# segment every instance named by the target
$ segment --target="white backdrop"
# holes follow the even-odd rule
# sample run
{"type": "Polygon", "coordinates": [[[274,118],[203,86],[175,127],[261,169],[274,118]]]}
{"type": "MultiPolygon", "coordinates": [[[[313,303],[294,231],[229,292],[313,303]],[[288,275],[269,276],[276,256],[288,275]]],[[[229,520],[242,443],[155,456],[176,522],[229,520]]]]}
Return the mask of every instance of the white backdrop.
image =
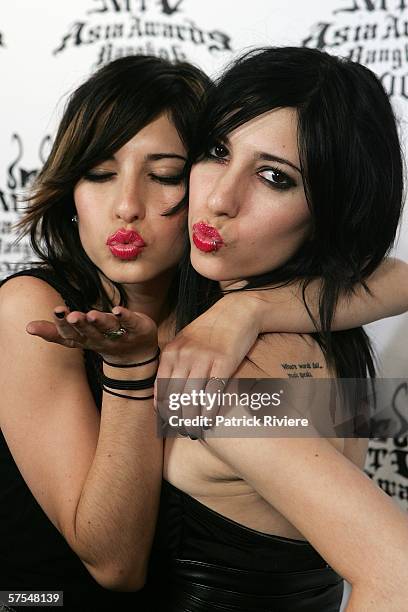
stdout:
{"type": "MultiPolygon", "coordinates": [[[[408,0],[176,0],[33,0],[3,1],[0,6],[0,72],[1,76],[0,151],[0,276],[6,276],[24,264],[31,255],[26,242],[14,245],[10,225],[17,219],[16,202],[19,195],[28,187],[47,154],[67,94],[97,67],[124,54],[146,53],[191,60],[214,76],[238,52],[259,45],[306,45],[349,57],[365,64],[379,75],[393,102],[404,133],[408,115],[408,0]]],[[[398,440],[371,440],[366,467],[366,472],[404,508],[408,510],[408,439],[406,430],[398,440]]],[[[367,326],[381,357],[383,377],[408,379],[408,365],[406,345],[408,334],[408,315],[367,326]]],[[[388,400],[401,409],[408,407],[408,386],[395,386],[388,400]]],[[[395,253],[408,261],[408,221],[406,213],[395,253]]]]}

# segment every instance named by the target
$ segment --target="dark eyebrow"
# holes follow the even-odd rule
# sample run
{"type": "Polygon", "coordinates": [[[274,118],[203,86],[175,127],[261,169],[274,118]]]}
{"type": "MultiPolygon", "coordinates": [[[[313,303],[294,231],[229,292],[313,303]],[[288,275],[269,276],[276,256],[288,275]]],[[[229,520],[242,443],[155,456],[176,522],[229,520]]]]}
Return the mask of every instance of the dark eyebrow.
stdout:
{"type": "Polygon", "coordinates": [[[168,158],[175,159],[179,159],[186,162],[186,158],[183,156],[179,155],[175,153],[165,152],[167,153],[155,153],[149,154],[145,156],[145,161],[155,161],[168,158]]]}
{"type": "MultiPolygon", "coordinates": [[[[144,161],[155,161],[168,158],[173,159],[179,159],[185,162],[186,158],[183,156],[179,155],[175,153],[169,153],[171,152],[167,153],[156,153],[148,154],[144,157],[144,161]]],[[[112,155],[111,156],[104,158],[100,163],[104,161],[115,161],[115,157],[116,156],[112,155]]]]}
{"type": "Polygon", "coordinates": [[[301,174],[302,174],[301,170],[294,164],[288,160],[269,153],[262,152],[257,154],[256,154],[255,158],[258,160],[274,161],[283,164],[287,165],[291,167],[301,174]]]}

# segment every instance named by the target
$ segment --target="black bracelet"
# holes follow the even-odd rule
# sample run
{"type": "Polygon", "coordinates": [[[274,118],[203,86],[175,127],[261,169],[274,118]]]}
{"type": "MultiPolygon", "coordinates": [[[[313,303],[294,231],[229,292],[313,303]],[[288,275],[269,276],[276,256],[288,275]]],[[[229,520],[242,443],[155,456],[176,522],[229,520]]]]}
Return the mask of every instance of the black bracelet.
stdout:
{"type": "Polygon", "coordinates": [[[116,364],[106,361],[102,356],[102,362],[112,367],[121,368],[125,368],[140,367],[151,363],[158,359],[160,355],[160,349],[159,346],[157,352],[154,357],[148,360],[142,362],[130,364],[116,364]]]}
{"type": "Polygon", "coordinates": [[[107,388],[103,386],[103,390],[107,393],[117,397],[119,397],[127,399],[139,401],[151,399],[155,396],[154,395],[139,397],[132,396],[116,393],[107,389],[107,388]]]}
{"type": "Polygon", "coordinates": [[[148,378],[140,380],[123,380],[113,379],[109,378],[102,374],[102,385],[113,389],[122,390],[142,390],[147,389],[153,387],[156,379],[156,374],[148,378]]]}

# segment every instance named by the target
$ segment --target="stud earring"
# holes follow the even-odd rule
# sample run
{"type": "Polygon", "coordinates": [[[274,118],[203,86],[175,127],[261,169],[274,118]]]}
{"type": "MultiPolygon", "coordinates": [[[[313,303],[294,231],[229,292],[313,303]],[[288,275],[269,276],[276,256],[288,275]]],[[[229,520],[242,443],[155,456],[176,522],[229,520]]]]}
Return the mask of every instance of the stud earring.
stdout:
{"type": "Polygon", "coordinates": [[[78,216],[76,214],[72,217],[71,221],[74,223],[78,223],[78,216]]]}

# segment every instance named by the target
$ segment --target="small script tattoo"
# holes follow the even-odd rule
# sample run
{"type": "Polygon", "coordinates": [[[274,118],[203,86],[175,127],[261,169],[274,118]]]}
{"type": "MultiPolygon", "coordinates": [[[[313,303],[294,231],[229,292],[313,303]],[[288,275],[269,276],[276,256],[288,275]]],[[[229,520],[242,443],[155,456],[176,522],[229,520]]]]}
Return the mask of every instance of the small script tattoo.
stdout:
{"type": "Polygon", "coordinates": [[[281,363],[281,366],[286,373],[289,378],[306,378],[313,377],[313,370],[323,369],[323,366],[318,362],[310,362],[292,363],[281,363]]]}

